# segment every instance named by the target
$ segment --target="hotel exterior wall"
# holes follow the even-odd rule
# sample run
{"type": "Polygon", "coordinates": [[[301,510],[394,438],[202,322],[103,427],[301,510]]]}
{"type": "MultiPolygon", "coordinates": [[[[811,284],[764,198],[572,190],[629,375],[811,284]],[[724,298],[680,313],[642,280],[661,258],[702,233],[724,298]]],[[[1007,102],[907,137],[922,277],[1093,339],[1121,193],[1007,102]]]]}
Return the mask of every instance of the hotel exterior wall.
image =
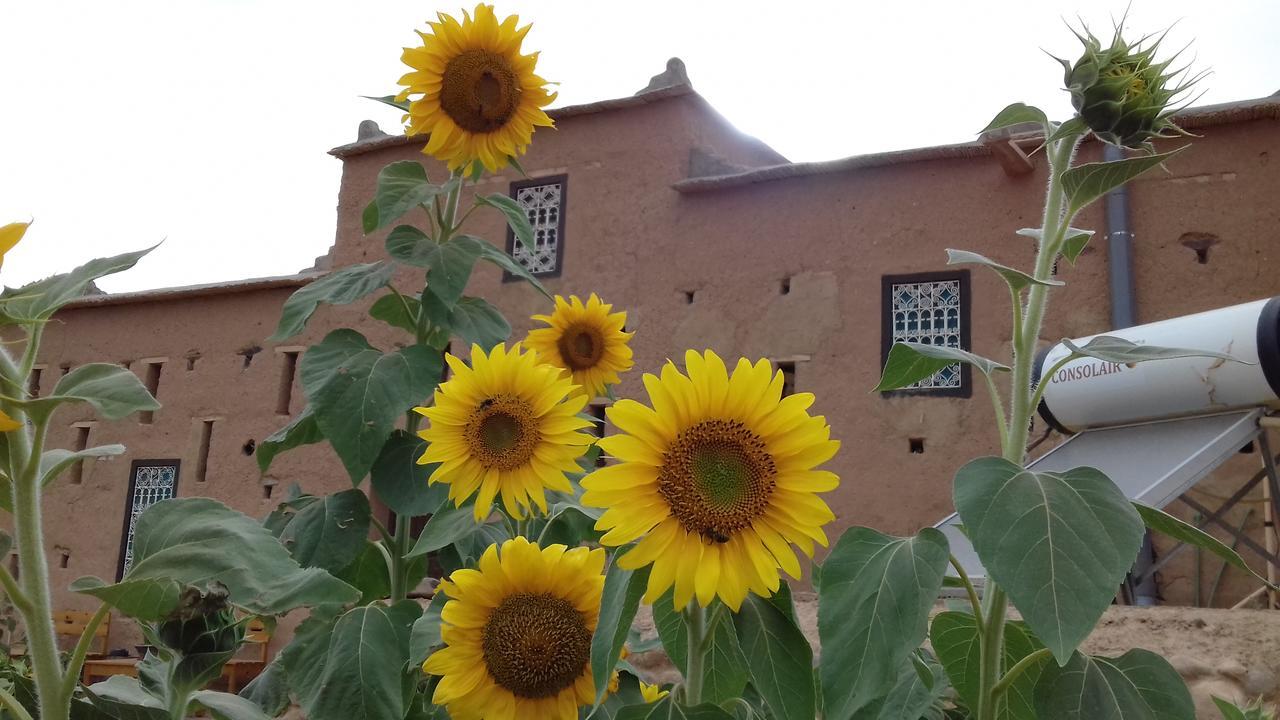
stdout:
{"type": "MultiPolygon", "coordinates": [[[[1046,170],[1040,156],[1033,174],[1010,178],[992,157],[919,161],[693,193],[678,193],[671,185],[685,176],[693,146],[742,165],[770,160],[749,141],[717,132],[699,97],[687,95],[619,111],[565,117],[555,132],[541,132],[523,163],[533,176],[568,174],[564,271],[545,283],[554,294],[599,292],[628,313],[638,365],[619,390],[619,396],[642,396],[640,376],[690,348],[796,362],[796,388],[817,394],[816,412],[826,415],[844,448],[830,466],[845,479],[830,500],[840,519],[828,532],[834,538],[849,524],[868,524],[892,533],[909,533],[950,513],[950,478],[960,464],[978,454],[999,452],[989,403],[981,386],[969,398],[883,397],[869,392],[877,380],[881,354],[882,275],[945,270],[945,247],[970,248],[1012,265],[1029,265],[1031,242],[1013,231],[1038,225],[1046,170]],[[924,453],[909,452],[910,438],[924,439],[924,453]]],[[[46,334],[44,392],[51,390],[61,363],[130,361],[142,377],[142,359],[167,357],[158,392],[163,406],[150,426],[133,419],[94,425],[90,444],[124,443],[128,454],[88,464],[82,485],[57,484],[45,504],[56,589],[83,574],[115,575],[130,465],[133,459],[180,458],[178,496],[211,496],[251,515],[263,516],[280,498],[264,499],[263,480],[320,494],[349,486],[345,473],[325,445],[313,446],[281,455],[264,480],[243,446],[261,440],[287,421],[275,412],[282,351],[315,342],[328,330],[350,323],[385,348],[395,336],[363,315],[363,306],[322,308],[305,334],[280,346],[267,343],[289,289],[279,288],[196,298],[175,298],[102,306],[89,303],[62,312],[46,334]],[[201,422],[215,419],[207,482],[194,480],[201,422]],[[239,351],[260,346],[247,368],[239,351]],[[67,569],[57,568],[58,551],[70,550],[67,569]],[[191,373],[184,368],[191,350],[201,353],[191,373]]],[[[1280,174],[1271,159],[1280,151],[1280,122],[1256,121],[1208,128],[1192,149],[1169,162],[1170,173],[1137,182],[1132,189],[1139,316],[1145,322],[1280,293],[1274,270],[1280,239],[1280,174]],[[1220,237],[1204,265],[1179,240],[1188,231],[1220,237]]],[[[1043,342],[1109,328],[1106,252],[1101,214],[1095,211],[1076,224],[1101,231],[1075,268],[1062,264],[1067,287],[1053,296],[1043,342]]],[[[421,159],[437,179],[445,172],[403,143],[346,157],[339,199],[335,267],[380,258],[384,233],[365,239],[359,218],[382,166],[396,159],[421,159]]],[[[994,274],[970,271],[972,350],[991,357],[1008,353],[1007,290],[994,274]]],[[[546,310],[545,300],[523,283],[504,283],[496,269],[482,268],[468,291],[493,300],[515,324],[514,340],[523,336],[529,314],[546,310]]],[[[1235,460],[1205,489],[1219,493],[1256,468],[1257,454],[1235,460]]],[[[506,234],[497,213],[476,212],[468,231],[501,243],[506,234]]],[[[1176,564],[1166,570],[1165,596],[1178,603],[1189,600],[1187,573],[1176,564]]],[[[72,426],[90,415],[60,414],[53,444],[67,447],[75,437],[72,426]]],[[[506,192],[514,172],[480,185],[480,193],[506,192]]],[[[59,607],[87,607],[83,599],[64,592],[54,600],[59,607]]],[[[1242,581],[1225,589],[1222,597],[1238,597],[1251,588],[1242,581]]],[[[415,287],[421,280],[406,270],[401,287],[415,287]]],[[[295,381],[292,412],[305,400],[295,381]]]]}

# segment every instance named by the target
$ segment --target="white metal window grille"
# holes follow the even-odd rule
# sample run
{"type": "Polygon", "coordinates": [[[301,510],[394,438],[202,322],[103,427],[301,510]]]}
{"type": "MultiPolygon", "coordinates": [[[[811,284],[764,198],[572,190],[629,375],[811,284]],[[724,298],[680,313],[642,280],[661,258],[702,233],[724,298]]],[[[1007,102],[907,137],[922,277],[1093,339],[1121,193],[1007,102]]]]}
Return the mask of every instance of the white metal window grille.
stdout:
{"type": "MultiPolygon", "coordinates": [[[[961,348],[961,288],[959,279],[928,282],[917,282],[891,285],[893,342],[911,342],[961,348]]],[[[957,363],[942,369],[932,376],[909,386],[910,389],[940,389],[961,388],[961,366],[957,363]]]]}
{"type": "Polygon", "coordinates": [[[556,273],[559,254],[561,216],[563,205],[563,187],[561,183],[555,182],[520,188],[515,191],[515,201],[525,212],[533,231],[535,247],[531,250],[518,240],[513,241],[512,257],[533,274],[556,273]]]}
{"type": "Polygon", "coordinates": [[[128,522],[122,566],[122,574],[130,568],[133,557],[134,536],[137,520],[144,511],[152,505],[175,496],[177,465],[140,465],[135,467],[134,473],[133,492],[129,500],[128,522]]]}

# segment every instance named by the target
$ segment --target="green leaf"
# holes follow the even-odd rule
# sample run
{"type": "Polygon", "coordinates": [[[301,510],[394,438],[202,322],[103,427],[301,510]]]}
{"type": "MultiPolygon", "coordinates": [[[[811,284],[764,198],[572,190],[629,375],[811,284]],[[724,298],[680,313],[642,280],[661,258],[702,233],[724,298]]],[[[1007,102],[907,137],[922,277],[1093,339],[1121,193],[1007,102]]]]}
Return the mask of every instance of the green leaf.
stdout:
{"type": "MultiPolygon", "coordinates": [[[[930,628],[930,642],[956,692],[969,707],[976,707],[980,690],[980,647],[978,630],[975,618],[969,613],[948,611],[935,615],[930,628]]],[[[1033,698],[1037,681],[1048,659],[1024,670],[1009,687],[997,712],[998,720],[1036,720],[1033,698]]],[[[1006,623],[1004,635],[1005,670],[1043,646],[1024,630],[1020,623],[1006,623]]]]}
{"type": "Polygon", "coordinates": [[[904,388],[932,376],[942,369],[958,362],[969,364],[988,376],[995,372],[1008,372],[1010,368],[994,361],[957,348],[910,342],[896,342],[891,348],[884,367],[880,382],[872,392],[883,392],[904,388]]]}
{"type": "Polygon", "coordinates": [[[207,709],[216,720],[269,720],[269,716],[254,702],[233,694],[209,690],[201,690],[192,694],[191,701],[207,709]]]}
{"type": "Polygon", "coordinates": [[[1183,680],[1166,660],[1148,650],[1134,649],[1117,658],[1095,657],[1074,653],[1063,668],[1051,663],[1045,668],[1035,691],[1035,704],[1038,720],[1196,720],[1195,706],[1183,680]]]}
{"type": "Polygon", "coordinates": [[[410,105],[410,100],[397,100],[395,95],[388,95],[386,96],[360,96],[365,99],[369,99],[398,109],[408,113],[410,105]]]}
{"type": "Polygon", "coordinates": [[[655,703],[623,707],[615,717],[615,720],[735,720],[734,716],[714,704],[705,703],[692,707],[680,705],[669,696],[655,703]]]}
{"type": "Polygon", "coordinates": [[[429,656],[433,649],[442,644],[441,631],[441,617],[444,606],[448,600],[444,592],[436,592],[420,618],[415,622],[411,630],[410,641],[410,664],[415,667],[420,666],[429,656]]]}
{"type": "Polygon", "coordinates": [[[619,568],[616,553],[606,572],[598,623],[591,644],[590,666],[595,684],[596,704],[600,703],[620,655],[646,587],[649,575],[649,566],[633,571],[619,568]]]}
{"type": "Polygon", "coordinates": [[[395,327],[416,335],[417,329],[415,320],[420,303],[417,298],[391,293],[378,298],[369,308],[369,316],[395,327]]]}
{"type": "Polygon", "coordinates": [[[133,373],[116,364],[100,363],[91,363],[77,367],[60,379],[51,395],[27,402],[31,414],[47,414],[62,403],[79,401],[89,403],[103,419],[112,420],[123,418],[134,412],[160,409],[160,405],[133,373]]]}
{"type": "Polygon", "coordinates": [[[815,702],[815,687],[811,648],[806,638],[793,621],[767,600],[750,594],[738,613],[733,617],[738,639],[749,669],[752,684],[761,695],[777,720],[811,720],[816,717],[815,702]]]}
{"type": "Polygon", "coordinates": [[[366,235],[384,227],[397,220],[411,209],[420,205],[445,192],[445,188],[429,183],[425,169],[419,162],[406,160],[390,163],[379,172],[374,199],[365,209],[362,216],[362,226],[366,235]]]}
{"type": "Polygon", "coordinates": [[[13,546],[13,537],[8,533],[0,529],[0,556],[8,556],[13,546]]]}
{"type": "Polygon", "coordinates": [[[477,242],[481,243],[481,253],[480,258],[501,268],[512,275],[521,279],[530,284],[549,300],[554,298],[538,279],[523,265],[515,260],[504,251],[485,240],[476,237],[477,242]]]}
{"type": "Polygon", "coordinates": [[[1072,168],[1062,173],[1062,186],[1068,202],[1067,218],[1073,217],[1081,210],[1110,191],[1156,167],[1183,150],[1185,146],[1170,152],[1146,155],[1107,162],[1087,163],[1072,168]]]}
{"type": "Polygon", "coordinates": [[[1252,575],[1260,581],[1269,586],[1275,588],[1265,577],[1252,570],[1237,552],[1211,535],[1159,509],[1134,501],[1132,505],[1141,517],[1145,525],[1150,529],[1164,534],[1176,540],[1213,553],[1229,564],[1252,575]]]}
{"type": "MultiPolygon", "coordinates": [[[[718,703],[740,695],[747,682],[749,671],[732,623],[722,619],[712,631],[711,646],[704,665],[703,684],[703,700],[718,703]]],[[[667,654],[677,668],[683,673],[687,671],[687,631],[681,616],[675,610],[671,592],[669,590],[652,608],[654,623],[667,654]]]]}
{"type": "Polygon", "coordinates": [[[145,510],[135,526],[133,564],[120,583],[107,585],[84,578],[79,579],[75,590],[99,597],[123,611],[149,608],[148,619],[157,619],[177,607],[178,586],[192,585],[206,590],[214,581],[223,583],[230,592],[231,603],[253,614],[274,615],[299,607],[354,601],[359,595],[354,589],[317,568],[301,569],[288,552],[260,523],[215,501],[204,498],[181,498],[162,501],[145,510]],[[143,601],[160,595],[163,602],[143,601]],[[165,582],[171,584],[168,590],[161,590],[165,582]]]}
{"type": "Polygon", "coordinates": [[[427,443],[418,436],[398,428],[391,435],[371,469],[371,480],[374,491],[383,504],[397,514],[413,517],[429,515],[447,499],[449,485],[444,483],[428,484],[428,479],[439,465],[438,463],[418,464],[427,447],[427,443]]]}
{"type": "Polygon", "coordinates": [[[309,505],[296,514],[280,535],[280,541],[302,567],[318,567],[333,573],[343,570],[362,553],[369,532],[371,513],[368,498],[357,488],[326,496],[309,505]]]}
{"type": "Polygon", "coordinates": [[[359,590],[361,597],[355,604],[362,605],[388,597],[390,593],[390,576],[384,554],[374,543],[366,540],[360,554],[353,561],[340,571],[333,573],[337,578],[359,590]]]}
{"type": "Polygon", "coordinates": [[[39,473],[42,484],[46,485],[53,480],[65,470],[77,462],[92,458],[116,456],[123,454],[126,450],[125,446],[117,444],[98,446],[75,452],[63,449],[46,450],[41,457],[39,473]]]}
{"type": "Polygon", "coordinates": [[[182,584],[167,578],[152,578],[136,580],[126,580],[110,585],[95,576],[84,576],[70,583],[69,589],[74,592],[92,595],[126,615],[141,621],[155,621],[163,619],[180,603],[182,584]]]}
{"type": "Polygon", "coordinates": [[[1249,716],[1235,704],[1216,696],[1212,696],[1212,700],[1221,713],[1224,720],[1249,720],[1249,716]]]}
{"type": "Polygon", "coordinates": [[[294,692],[307,717],[312,720],[403,720],[406,709],[402,680],[409,653],[410,629],[421,613],[421,608],[411,601],[404,601],[390,607],[375,604],[350,609],[330,626],[322,619],[304,633],[284,650],[284,662],[294,692]]]}
{"type": "Polygon", "coordinates": [[[996,456],[973,460],[958,471],[954,484],[954,504],[988,576],[1004,588],[1032,630],[1054,654],[1059,663],[1065,663],[1114,599],[1116,591],[1137,556],[1144,530],[1141,519],[1124,494],[1106,475],[1091,467],[1076,468],[1063,473],[1034,473],[996,456]]]}
{"type": "Polygon", "coordinates": [[[1048,142],[1053,142],[1067,138],[1078,136],[1089,132],[1089,128],[1086,122],[1078,116],[1076,116],[1058,125],[1049,136],[1048,142]]]}
{"type": "Polygon", "coordinates": [[[818,628],[823,650],[819,668],[825,716],[828,720],[847,720],[860,708],[889,691],[898,680],[898,671],[926,636],[928,615],[938,595],[949,559],[948,542],[942,533],[929,527],[913,537],[902,538],[885,535],[868,528],[854,527],[844,533],[824,562],[819,592],[818,628]]]}
{"type": "Polygon", "coordinates": [[[137,678],[115,675],[104,681],[96,683],[83,690],[94,708],[117,720],[169,720],[169,713],[161,701],[143,688],[137,678]]]}
{"type": "Polygon", "coordinates": [[[359,483],[372,467],[399,418],[412,407],[422,402],[436,385],[441,375],[442,356],[426,346],[416,345],[385,354],[369,346],[362,336],[350,330],[338,330],[326,337],[325,341],[307,351],[302,364],[302,382],[307,391],[318,426],[344,464],[353,483],[359,483]],[[327,380],[319,380],[325,368],[336,361],[336,365],[329,371],[327,380]]]}
{"type": "MultiPolygon", "coordinates": [[[[1096,231],[1084,230],[1072,227],[1068,227],[1064,232],[1060,252],[1073,266],[1096,231]]],[[[1041,228],[1022,228],[1015,232],[1019,235],[1029,237],[1039,241],[1043,233],[1041,228]]]]}
{"type": "Polygon", "coordinates": [[[499,311],[482,298],[464,296],[457,303],[450,315],[450,322],[455,333],[468,343],[476,343],[487,351],[497,344],[507,340],[511,332],[511,327],[499,311]]]}
{"type": "Polygon", "coordinates": [[[1065,284],[1055,280],[1038,280],[1032,276],[1019,270],[1000,264],[980,254],[961,250],[947,249],[948,259],[948,265],[974,264],[983,265],[991,269],[1004,279],[1009,286],[1016,292],[1020,291],[1031,285],[1048,286],[1061,286],[1065,284]]]}
{"type": "Polygon", "coordinates": [[[873,701],[854,713],[852,720],[942,720],[943,716],[936,708],[947,691],[946,677],[940,665],[927,662],[928,683],[914,667],[902,667],[898,673],[898,679],[887,695],[873,701]]]}
{"type": "Polygon", "coordinates": [[[475,200],[478,205],[486,205],[500,210],[506,217],[508,225],[512,230],[517,241],[523,244],[526,249],[531,252],[535,250],[533,229],[530,223],[525,210],[513,199],[507,195],[498,193],[485,196],[476,196],[475,200]]]}
{"type": "Polygon", "coordinates": [[[414,547],[407,556],[411,558],[427,554],[452,544],[474,531],[479,523],[474,518],[474,508],[470,506],[454,507],[452,501],[446,500],[430,518],[422,530],[414,547]]]}
{"type": "Polygon", "coordinates": [[[258,676],[251,681],[240,691],[239,696],[255,704],[270,717],[276,717],[283,713],[290,705],[287,676],[281,657],[277,654],[258,676]]]}
{"type": "Polygon", "coordinates": [[[354,265],[334,271],[306,285],[293,293],[284,304],[276,332],[268,339],[277,342],[285,340],[301,332],[320,303],[335,305],[348,304],[368,296],[389,283],[395,268],[394,264],[379,261],[373,263],[354,265]]]}
{"type": "Polygon", "coordinates": [[[1123,338],[1102,335],[1094,337],[1083,346],[1079,346],[1067,338],[1061,342],[1075,354],[1109,362],[1127,364],[1155,360],[1195,357],[1217,358],[1247,364],[1254,364],[1225,353],[1207,350],[1165,347],[1137,344],[1123,338]]]}
{"type": "Polygon", "coordinates": [[[433,294],[449,307],[453,306],[461,296],[470,278],[474,265],[483,252],[481,243],[469,236],[463,235],[455,237],[442,244],[435,243],[415,229],[407,226],[398,226],[387,236],[386,249],[393,258],[410,265],[428,269],[427,282],[433,294]]]}
{"type": "Polygon", "coordinates": [[[993,119],[981,132],[985,133],[1002,128],[1025,123],[1037,123],[1043,128],[1049,128],[1049,122],[1045,112],[1035,107],[1018,102],[1009,105],[999,112],[993,119]]]}
{"type": "Polygon", "coordinates": [[[285,451],[304,445],[317,443],[324,439],[309,404],[284,427],[271,434],[258,445],[255,454],[260,471],[265,473],[276,456],[285,451]]]}
{"type": "Polygon", "coordinates": [[[55,275],[15,289],[7,288],[0,294],[0,318],[19,323],[42,322],[52,316],[60,307],[73,300],[83,297],[89,284],[99,278],[132,268],[138,261],[157,246],[107,258],[94,259],[66,274],[55,275]]]}

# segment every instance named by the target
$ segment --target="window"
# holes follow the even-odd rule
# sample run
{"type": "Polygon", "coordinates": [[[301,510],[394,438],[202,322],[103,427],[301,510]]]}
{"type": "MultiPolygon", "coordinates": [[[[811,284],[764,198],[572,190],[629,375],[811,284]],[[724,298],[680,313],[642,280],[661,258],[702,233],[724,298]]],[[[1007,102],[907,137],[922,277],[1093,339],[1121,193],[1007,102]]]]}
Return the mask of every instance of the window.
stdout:
{"type": "MultiPolygon", "coordinates": [[[[912,342],[968,349],[970,345],[969,310],[969,275],[966,270],[955,273],[929,273],[912,275],[886,276],[882,277],[882,366],[894,342],[912,342]]],[[[969,366],[957,363],[942,369],[933,376],[894,393],[969,397],[972,391],[969,366]]]]}
{"type": "Polygon", "coordinates": [[[293,350],[281,351],[281,373],[278,386],[276,414],[281,415],[289,415],[291,411],[292,391],[296,373],[299,351],[293,350]]]}
{"type": "MultiPolygon", "coordinates": [[[[149,394],[153,397],[158,399],[158,390],[164,361],[160,360],[144,361],[146,370],[144,384],[149,394]]],[[[152,424],[154,421],[155,412],[150,410],[139,412],[139,422],[146,424],[152,424]]]]}
{"type": "Polygon", "coordinates": [[[207,481],[210,449],[215,420],[203,420],[201,423],[201,431],[198,449],[196,472],[196,481],[202,483],[207,481]]]}
{"type": "Polygon", "coordinates": [[[179,469],[179,460],[143,460],[134,462],[131,469],[131,478],[126,508],[119,568],[117,579],[123,576],[131,565],[133,558],[133,542],[135,529],[138,518],[146,509],[158,502],[175,497],[175,492],[179,469]]]}
{"type": "Polygon", "coordinates": [[[508,228],[507,249],[513,258],[533,274],[543,276],[558,275],[561,269],[564,243],[565,211],[567,192],[567,176],[560,176],[511,183],[511,196],[524,211],[533,229],[534,245],[532,251],[516,239],[513,232],[508,228]]]}
{"type": "MultiPolygon", "coordinates": [[[[588,406],[589,413],[594,419],[590,427],[587,428],[587,432],[597,438],[604,438],[606,435],[606,409],[607,405],[602,403],[594,403],[588,406]]],[[[604,467],[607,463],[603,452],[598,452],[595,462],[596,468],[604,467]]]]}

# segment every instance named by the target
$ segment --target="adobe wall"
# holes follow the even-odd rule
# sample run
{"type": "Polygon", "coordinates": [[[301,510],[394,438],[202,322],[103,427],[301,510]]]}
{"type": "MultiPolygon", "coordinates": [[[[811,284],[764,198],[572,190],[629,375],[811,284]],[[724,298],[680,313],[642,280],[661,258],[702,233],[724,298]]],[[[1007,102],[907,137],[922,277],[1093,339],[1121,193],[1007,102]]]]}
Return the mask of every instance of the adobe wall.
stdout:
{"type": "MultiPolygon", "coordinates": [[[[950,477],[956,468],[974,455],[999,452],[988,399],[979,385],[970,398],[882,397],[868,392],[877,382],[881,351],[881,275],[943,270],[948,246],[972,249],[1014,266],[1030,265],[1031,243],[1012,231],[1038,224],[1045,175],[1043,157],[1032,175],[1009,177],[992,157],[924,161],[810,176],[702,193],[679,193],[671,185],[685,176],[691,147],[711,145],[693,95],[627,109],[565,118],[556,131],[542,131],[523,163],[532,176],[569,174],[564,272],[545,283],[554,294],[600,292],[629,316],[637,363],[618,396],[643,397],[640,376],[689,348],[796,361],[796,388],[817,394],[816,412],[826,415],[844,448],[830,465],[844,483],[829,499],[839,519],[828,531],[833,538],[853,523],[904,534],[933,523],[951,512],[950,477]],[[923,439],[924,453],[909,452],[910,438],[923,439]]],[[[130,464],[134,459],[181,458],[179,496],[208,495],[259,518],[276,505],[263,485],[299,483],[310,493],[330,492],[349,486],[345,473],[324,444],[284,454],[262,479],[245,444],[260,441],[288,420],[276,412],[283,351],[315,342],[329,329],[354,323],[375,343],[389,348],[394,336],[362,315],[362,306],[323,308],[304,335],[278,347],[267,342],[289,290],[278,288],[205,297],[67,309],[46,332],[44,391],[51,390],[61,363],[129,361],[141,375],[143,358],[166,358],[158,395],[164,406],[150,426],[134,418],[92,426],[90,444],[124,443],[128,454],[90,463],[79,486],[61,483],[50,492],[45,513],[56,589],[87,573],[113,578],[117,566],[130,464]],[[214,420],[207,480],[193,479],[202,423],[214,420]],[[185,357],[200,354],[190,371],[185,357]]],[[[1274,269],[1280,249],[1280,174],[1269,158],[1280,154],[1280,122],[1258,121],[1207,128],[1192,149],[1132,188],[1139,317],[1145,322],[1280,293],[1274,269]],[[1190,232],[1216,236],[1204,264],[1182,242],[1190,232]]],[[[339,197],[335,266],[380,259],[383,233],[364,239],[359,220],[381,167],[395,159],[421,159],[440,180],[445,173],[406,144],[347,157],[339,197]]],[[[1098,332],[1110,326],[1105,242],[1091,244],[1076,268],[1062,267],[1067,287],[1054,296],[1043,341],[1098,332]]],[[[972,350],[996,358],[1009,353],[1007,291],[994,274],[972,271],[972,350]]],[[[545,300],[522,283],[503,283],[497,269],[481,267],[467,293],[487,297],[504,311],[522,338],[530,314],[547,310],[545,300]]],[[[1200,490],[1227,495],[1257,465],[1257,455],[1239,457],[1200,490]]],[[[1165,571],[1165,597],[1173,603],[1189,601],[1189,556],[1165,571]]],[[[476,212],[467,231],[502,244],[506,235],[497,212],[476,212]]],[[[85,414],[60,413],[52,443],[69,447],[85,414]]],[[[711,150],[747,163],[768,158],[727,141],[711,150]]],[[[1254,587],[1232,573],[1219,594],[1220,602],[1240,597],[1254,587]]],[[[482,183],[477,192],[506,192],[514,172],[482,183]]],[[[57,607],[90,607],[83,599],[64,593],[55,599],[57,607]]],[[[420,277],[406,270],[401,287],[420,287],[420,277]]],[[[1103,230],[1098,212],[1076,225],[1103,230]]],[[[302,391],[294,382],[292,413],[302,408],[302,391]]]]}

